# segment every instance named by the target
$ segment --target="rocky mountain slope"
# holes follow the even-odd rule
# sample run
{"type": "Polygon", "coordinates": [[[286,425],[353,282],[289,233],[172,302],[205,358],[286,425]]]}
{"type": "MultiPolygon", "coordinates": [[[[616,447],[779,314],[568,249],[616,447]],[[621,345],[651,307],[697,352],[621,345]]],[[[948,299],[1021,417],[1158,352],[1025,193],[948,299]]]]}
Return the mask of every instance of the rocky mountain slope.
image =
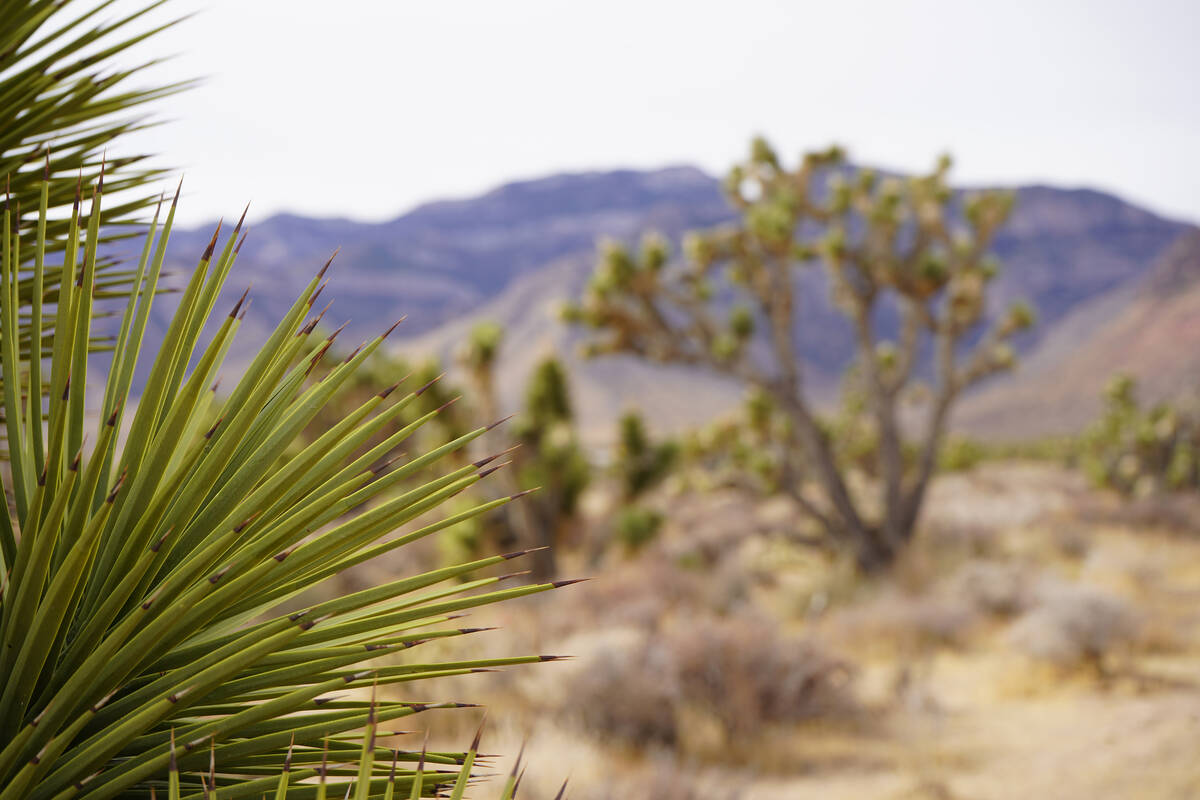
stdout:
{"type": "Polygon", "coordinates": [[[1200,228],[1187,228],[1146,274],[1078,305],[1047,332],[1016,374],[990,384],[965,402],[957,418],[961,427],[991,437],[1031,436],[1070,432],[1095,416],[1100,406],[1100,393],[1113,372],[1125,372],[1139,379],[1139,395],[1148,403],[1200,390],[1200,228]]]}
{"type": "MultiPolygon", "coordinates": [[[[247,353],[334,249],[340,247],[327,296],[335,301],[328,319],[351,322],[345,337],[357,343],[407,313],[396,347],[447,356],[475,320],[492,317],[510,330],[501,366],[501,396],[513,402],[533,360],[548,352],[570,353],[576,337],[554,318],[559,302],[579,294],[591,269],[597,240],[607,235],[632,241],[651,229],[675,238],[689,229],[714,225],[731,217],[715,179],[692,167],[674,167],[652,171],[618,171],[561,175],[506,185],[479,197],[427,204],[388,223],[369,223],[279,215],[253,225],[223,301],[231,304],[246,285],[252,285],[253,304],[240,340],[247,353]]],[[[1105,303],[1118,305],[1184,227],[1098,191],[1032,186],[1019,188],[1016,213],[995,244],[1005,267],[993,293],[996,307],[1022,296],[1038,308],[1041,325],[1022,345],[1028,350],[1064,346],[1072,331],[1092,330],[1075,318],[1105,303]]],[[[693,371],[650,369],[623,359],[577,365],[576,373],[582,416],[600,426],[633,401],[648,408],[653,418],[676,427],[709,417],[737,400],[736,388],[693,371]]],[[[833,376],[849,355],[850,331],[829,304],[819,269],[807,275],[797,338],[818,370],[833,376]]],[[[167,268],[190,269],[211,235],[211,226],[174,233],[167,268]]],[[[823,388],[827,396],[834,390],[832,377],[823,388]]]]}

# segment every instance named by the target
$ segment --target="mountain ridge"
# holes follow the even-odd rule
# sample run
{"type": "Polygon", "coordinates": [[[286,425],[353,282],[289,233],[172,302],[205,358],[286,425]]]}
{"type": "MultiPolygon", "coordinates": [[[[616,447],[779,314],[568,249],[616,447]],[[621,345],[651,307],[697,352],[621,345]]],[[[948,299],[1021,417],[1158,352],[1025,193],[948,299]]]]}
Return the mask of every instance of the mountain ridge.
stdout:
{"type": "MultiPolygon", "coordinates": [[[[231,303],[250,282],[253,300],[239,348],[259,340],[338,245],[327,296],[335,301],[328,320],[351,320],[346,336],[355,340],[378,333],[404,313],[409,317],[396,334],[399,349],[429,348],[446,357],[451,338],[462,336],[470,321],[505,305],[506,292],[524,298],[511,303],[509,326],[523,325],[515,341],[540,342],[556,352],[567,353],[578,339],[553,319],[527,313],[529,308],[548,308],[580,292],[594,260],[596,241],[607,236],[631,242],[653,229],[675,240],[686,231],[732,220],[717,180],[696,167],[676,165],[656,170],[612,170],[562,174],[504,184],[478,196],[428,202],[386,222],[362,222],[341,218],[314,219],[284,212],[254,223],[221,302],[231,303]]],[[[1040,184],[1015,188],[1018,200],[1010,223],[998,235],[994,247],[1004,266],[988,299],[993,314],[1014,299],[1032,299],[1042,324],[1022,345],[1030,352],[1064,319],[1083,304],[1137,282],[1185,226],[1098,190],[1084,187],[1066,189],[1040,184]]],[[[696,406],[696,415],[680,414],[669,391],[655,389],[665,416],[675,420],[705,415],[736,400],[727,385],[684,371],[668,380],[660,370],[648,374],[624,361],[574,366],[580,385],[611,398],[648,394],[645,382],[654,376],[673,385],[696,406]]],[[[802,277],[804,312],[795,334],[804,352],[818,370],[832,377],[848,356],[851,336],[847,322],[831,307],[821,270],[810,270],[802,277]]],[[[179,229],[173,235],[166,268],[190,270],[211,236],[212,227],[179,229]]],[[[605,418],[615,413],[612,400],[596,413],[605,418]]],[[[518,389],[502,386],[502,395],[516,400],[518,389]]],[[[521,368],[505,372],[519,385],[521,368]]]]}

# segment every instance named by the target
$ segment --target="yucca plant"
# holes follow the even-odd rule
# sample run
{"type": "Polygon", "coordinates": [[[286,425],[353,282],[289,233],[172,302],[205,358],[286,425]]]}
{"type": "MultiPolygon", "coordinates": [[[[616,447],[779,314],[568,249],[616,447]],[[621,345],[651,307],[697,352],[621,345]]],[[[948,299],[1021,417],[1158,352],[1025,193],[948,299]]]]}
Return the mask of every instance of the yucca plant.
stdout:
{"type": "MultiPolygon", "coordinates": [[[[54,254],[66,247],[70,208],[84,179],[106,172],[108,202],[101,231],[118,237],[154,201],[154,194],[143,189],[162,175],[162,170],[145,166],[146,154],[107,154],[109,146],[122,135],[154,124],[141,110],[148,103],[187,88],[191,82],[134,87],[130,83],[154,62],[148,61],[129,66],[116,63],[138,45],[180,20],[148,25],[149,15],[166,1],[151,2],[129,13],[117,15],[113,0],[0,0],[0,175],[4,176],[10,213],[19,221],[24,214],[31,226],[43,190],[52,213],[42,216],[44,249],[54,254]]],[[[18,296],[23,306],[31,306],[34,293],[41,294],[44,303],[56,303],[61,275],[56,265],[39,270],[26,258],[16,263],[18,296]]],[[[132,288],[133,274],[108,258],[96,261],[95,298],[124,298],[132,288]]],[[[22,360],[32,358],[30,328],[40,322],[18,315],[19,335],[17,351],[22,360]]],[[[111,346],[109,339],[99,335],[90,343],[93,350],[111,346]]],[[[53,335],[53,320],[47,320],[41,329],[47,338],[53,335]]]]}
{"type": "Polygon", "coordinates": [[[297,596],[338,573],[509,502],[507,496],[440,518],[427,519],[444,502],[496,469],[491,457],[468,463],[397,494],[388,490],[470,443],[488,429],[481,427],[416,457],[392,456],[403,441],[438,414],[430,411],[361,454],[358,448],[414,402],[424,387],[403,393],[384,387],[298,452],[294,440],[372,353],[378,350],[391,329],[365,343],[318,379],[313,369],[328,352],[335,337],[313,334],[320,315],[311,316],[328,263],[312,279],[226,396],[213,385],[247,308],[244,294],[208,339],[202,335],[245,237],[241,221],[220,247],[220,225],[182,292],[135,405],[132,387],[178,198],[154,214],[133,277],[98,409],[85,404],[100,235],[101,180],[85,219],[77,206],[66,228],[62,291],[51,306],[36,291],[31,298],[35,342],[53,319],[54,335],[46,355],[24,364],[18,355],[15,320],[23,314],[17,269],[32,249],[36,281],[47,270],[43,221],[53,189],[43,186],[36,233],[24,230],[6,212],[0,277],[0,367],[10,457],[4,492],[12,498],[9,513],[0,514],[0,800],[82,797],[257,797],[280,786],[278,797],[324,797],[326,780],[339,783],[335,796],[390,797],[394,791],[429,797],[470,772],[473,756],[461,753],[426,753],[424,770],[414,769],[415,753],[394,766],[371,745],[376,726],[437,708],[463,704],[382,700],[373,704],[363,695],[375,686],[385,696],[389,686],[549,657],[424,663],[406,653],[422,643],[471,633],[449,621],[466,609],[551,589],[551,582],[496,590],[497,576],[473,580],[470,575],[523,553],[498,555],[397,579],[387,584],[317,602],[297,596]],[[320,766],[348,760],[347,735],[366,726],[366,746],[352,769],[320,766]]]}
{"type": "MultiPolygon", "coordinates": [[[[114,0],[3,0],[0,4],[0,175],[8,176],[10,192],[28,214],[36,211],[44,170],[50,175],[50,207],[70,207],[75,193],[74,179],[79,172],[93,176],[100,170],[105,148],[120,136],[152,123],[140,110],[146,104],[187,88],[192,82],[134,87],[130,82],[156,62],[148,61],[125,67],[115,66],[116,59],[180,20],[147,26],[148,15],[167,1],[149,2],[127,14],[115,15],[114,0]]],[[[109,158],[106,168],[108,195],[144,186],[160,177],[162,171],[144,166],[146,154],[109,158]]],[[[144,191],[121,194],[119,203],[109,205],[105,212],[106,222],[122,221],[153,202],[153,194],[144,191]]],[[[69,221],[64,217],[47,221],[47,246],[65,245],[69,221]]]]}

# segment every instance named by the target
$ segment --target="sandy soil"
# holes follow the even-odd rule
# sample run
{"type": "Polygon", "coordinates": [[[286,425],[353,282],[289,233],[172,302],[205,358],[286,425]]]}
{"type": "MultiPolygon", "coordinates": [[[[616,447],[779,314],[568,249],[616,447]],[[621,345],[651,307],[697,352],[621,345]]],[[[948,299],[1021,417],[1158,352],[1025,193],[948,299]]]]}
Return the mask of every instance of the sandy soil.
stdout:
{"type": "MultiPolygon", "coordinates": [[[[572,589],[573,594],[494,613],[509,631],[503,646],[577,654],[575,662],[528,667],[495,679],[484,691],[495,713],[487,748],[512,755],[524,740],[528,769],[521,795],[549,799],[569,775],[574,798],[671,798],[959,800],[1103,800],[1200,798],[1200,529],[1123,516],[1118,501],[1088,490],[1072,473],[1042,465],[989,465],[967,474],[942,477],[934,488],[922,540],[892,578],[862,586],[810,554],[769,545],[759,531],[779,523],[787,512],[718,493],[686,500],[660,543],[634,560],[604,564],[595,581],[572,589]],[[685,721],[687,747],[638,746],[577,724],[572,677],[645,627],[686,626],[694,610],[676,604],[677,587],[665,570],[698,541],[719,555],[702,582],[716,614],[737,601],[772,615],[782,631],[818,637],[854,664],[860,712],[852,718],[765,726],[735,740],[707,730],[704,718],[685,721]],[[1136,613],[1136,634],[1123,639],[1097,663],[1067,665],[1039,661],[1013,644],[1019,615],[972,618],[942,640],[928,642],[966,601],[946,589],[963,565],[981,560],[1013,567],[1034,585],[1103,590],[1136,613]],[[879,618],[877,612],[919,602],[919,615],[879,618]]],[[[477,681],[462,693],[480,695],[477,681]]]]}

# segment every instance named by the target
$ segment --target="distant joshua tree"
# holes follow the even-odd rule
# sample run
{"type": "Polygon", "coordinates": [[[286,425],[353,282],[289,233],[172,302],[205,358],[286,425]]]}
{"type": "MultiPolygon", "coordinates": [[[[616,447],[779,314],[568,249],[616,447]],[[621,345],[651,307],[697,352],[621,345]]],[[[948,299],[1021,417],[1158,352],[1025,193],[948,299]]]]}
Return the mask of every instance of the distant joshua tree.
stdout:
{"type": "Polygon", "coordinates": [[[850,548],[865,572],[888,566],[912,537],[953,403],[970,384],[1014,364],[1011,336],[1034,323],[1030,307],[1017,303],[984,331],[986,287],[998,272],[988,246],[1012,209],[1012,193],[982,192],[960,198],[946,185],[950,160],[943,157],[929,175],[909,178],[879,177],[872,171],[849,169],[839,148],[805,155],[796,168],[786,168],[765,140],[756,139],[748,162],[734,167],[724,185],[727,196],[741,216],[734,224],[687,236],[682,261],[673,261],[666,240],[648,236],[636,256],[621,244],[607,244],[582,303],[567,309],[566,318],[594,329],[587,354],[629,353],[655,362],[704,366],[742,381],[768,403],[777,422],[770,446],[778,450],[782,489],[840,545],[850,548]],[[853,490],[833,430],[820,419],[806,390],[806,364],[796,339],[801,270],[817,263],[827,270],[835,305],[853,324],[856,352],[853,366],[866,398],[863,413],[875,431],[871,473],[878,477],[878,499],[853,490]],[[924,428],[911,457],[906,457],[899,412],[901,401],[920,380],[923,353],[933,354],[932,385],[926,395],[924,428]],[[880,311],[894,306],[900,320],[894,340],[882,331],[880,311]]]}
{"type": "MultiPolygon", "coordinates": [[[[591,479],[591,467],[577,438],[566,370],[556,358],[546,358],[537,365],[530,376],[525,392],[524,407],[513,422],[514,437],[519,447],[507,452],[513,466],[509,482],[512,489],[523,491],[538,490],[520,510],[503,516],[502,521],[507,530],[501,538],[538,550],[533,553],[530,562],[535,580],[556,575],[558,568],[554,546],[562,544],[577,518],[580,497],[591,479]]],[[[505,331],[498,325],[486,320],[476,326],[459,354],[459,361],[468,370],[478,398],[479,409],[489,421],[497,416],[499,405],[496,395],[495,367],[505,331]]]]}

